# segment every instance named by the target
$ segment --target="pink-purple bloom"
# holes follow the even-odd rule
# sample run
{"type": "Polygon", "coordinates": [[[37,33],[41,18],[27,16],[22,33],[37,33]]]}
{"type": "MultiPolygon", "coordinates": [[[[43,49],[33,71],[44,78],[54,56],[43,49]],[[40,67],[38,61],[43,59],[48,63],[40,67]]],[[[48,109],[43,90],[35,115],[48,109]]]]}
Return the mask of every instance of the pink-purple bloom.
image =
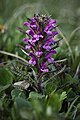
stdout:
{"type": "Polygon", "coordinates": [[[34,58],[32,58],[29,60],[29,65],[30,63],[33,67],[36,63],[36,62],[34,58]]]}
{"type": "Polygon", "coordinates": [[[34,17],[30,19],[28,17],[28,20],[24,22],[23,26],[27,26],[28,29],[25,32],[25,33],[27,36],[27,37],[23,39],[23,41],[26,45],[25,46],[25,50],[27,51],[30,58],[29,60],[29,64],[31,64],[31,65],[36,67],[36,69],[37,67],[40,73],[47,72],[49,71],[47,67],[48,63],[52,63],[54,62],[54,58],[51,57],[53,56],[51,55],[56,54],[56,50],[52,49],[52,45],[53,46],[55,42],[54,40],[54,36],[58,34],[58,33],[55,28],[56,28],[55,26],[56,20],[51,19],[51,18],[46,15],[45,16],[43,15],[35,15],[34,17]]]}
{"type": "Polygon", "coordinates": [[[43,62],[40,67],[42,72],[48,72],[48,69],[46,68],[46,64],[47,63],[43,62]]]}

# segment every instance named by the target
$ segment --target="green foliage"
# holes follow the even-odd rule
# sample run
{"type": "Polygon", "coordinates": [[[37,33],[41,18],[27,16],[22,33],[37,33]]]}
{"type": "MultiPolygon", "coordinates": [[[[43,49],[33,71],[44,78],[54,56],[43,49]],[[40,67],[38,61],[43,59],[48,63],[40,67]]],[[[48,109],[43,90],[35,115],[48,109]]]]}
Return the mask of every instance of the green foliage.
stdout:
{"type": "Polygon", "coordinates": [[[21,90],[17,89],[13,89],[11,92],[11,95],[13,100],[17,98],[15,97],[19,97],[26,98],[25,93],[21,90]]]}
{"type": "Polygon", "coordinates": [[[46,96],[39,94],[35,92],[30,92],[29,97],[29,99],[39,99],[37,98],[41,99],[46,96]]]}
{"type": "Polygon", "coordinates": [[[2,24],[6,27],[0,28],[0,119],[1,120],[80,120],[80,16],[80,4],[80,0],[72,0],[74,1],[66,0],[68,1],[60,0],[52,0],[50,1],[46,0],[42,0],[38,1],[38,0],[33,1],[25,0],[22,2],[21,0],[16,2],[8,0],[6,2],[2,2],[5,0],[1,0],[0,9],[0,14],[1,16],[0,20],[0,24],[2,24]],[[42,83],[42,93],[38,93],[37,91],[36,84],[36,75],[34,71],[36,71],[34,69],[27,65],[27,58],[21,50],[21,48],[16,45],[20,44],[24,44],[20,41],[22,41],[24,34],[20,34],[20,33],[17,29],[17,28],[22,26],[23,22],[26,21],[26,17],[32,17],[34,13],[41,13],[51,15],[53,19],[56,18],[60,26],[57,28],[62,39],[59,44],[60,47],[57,48],[57,55],[53,56],[55,59],[55,67],[51,64],[50,69],[54,70],[52,71],[57,70],[57,71],[43,75],[42,78],[43,82],[42,83]],[[24,80],[26,84],[22,85],[16,82],[20,82],[24,80]],[[2,55],[1,51],[4,51],[9,52],[2,55]],[[15,54],[11,56],[10,53],[11,53],[15,54]],[[19,54],[20,58],[16,56],[19,54]],[[14,84],[17,83],[16,87],[14,84]],[[64,68],[65,64],[67,66],[64,68]],[[14,9],[15,7],[16,5],[16,9],[14,9]],[[4,12],[4,8],[6,9],[4,12]],[[4,7],[7,6],[9,7],[4,7]]]}
{"type": "Polygon", "coordinates": [[[4,85],[3,86],[8,84],[12,84],[13,80],[13,74],[6,68],[0,68],[0,85],[4,85]]]}
{"type": "Polygon", "coordinates": [[[48,102],[48,105],[52,107],[53,111],[58,112],[60,111],[61,107],[62,101],[67,98],[66,92],[62,92],[62,94],[60,95],[57,93],[52,92],[50,95],[48,102]]]}

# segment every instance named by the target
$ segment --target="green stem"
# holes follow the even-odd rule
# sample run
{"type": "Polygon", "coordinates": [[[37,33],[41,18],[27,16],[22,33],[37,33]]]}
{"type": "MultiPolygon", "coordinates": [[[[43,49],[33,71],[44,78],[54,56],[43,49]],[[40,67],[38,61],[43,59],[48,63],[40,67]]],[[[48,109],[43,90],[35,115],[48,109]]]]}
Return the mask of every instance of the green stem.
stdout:
{"type": "Polygon", "coordinates": [[[68,48],[70,53],[71,53],[71,55],[73,63],[74,63],[74,58],[71,47],[70,46],[68,41],[59,28],[58,27],[56,28],[59,32],[59,33],[62,37],[68,48]]]}
{"type": "Polygon", "coordinates": [[[75,33],[79,30],[80,30],[80,26],[78,27],[72,31],[71,36],[70,34],[70,39],[68,40],[72,40],[71,39],[75,33]]]}
{"type": "Polygon", "coordinates": [[[2,51],[0,49],[0,53],[3,54],[14,57],[21,60],[29,65],[27,61],[23,58],[19,56],[8,52],[2,51]]]}
{"type": "Polygon", "coordinates": [[[66,119],[69,114],[75,102],[78,100],[79,96],[78,97],[74,99],[74,100],[71,104],[66,114],[65,113],[65,117],[66,119]]]}

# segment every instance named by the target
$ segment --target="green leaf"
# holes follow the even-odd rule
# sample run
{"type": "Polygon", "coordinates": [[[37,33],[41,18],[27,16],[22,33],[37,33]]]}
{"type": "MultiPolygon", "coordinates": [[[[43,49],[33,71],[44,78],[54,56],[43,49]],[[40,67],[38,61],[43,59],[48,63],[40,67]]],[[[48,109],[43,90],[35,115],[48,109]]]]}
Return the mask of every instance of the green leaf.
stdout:
{"type": "Polygon", "coordinates": [[[80,103],[78,103],[77,107],[80,111],[80,103]]]}
{"type": "Polygon", "coordinates": [[[56,93],[52,92],[50,95],[48,102],[48,105],[52,107],[53,111],[58,112],[59,111],[61,107],[60,96],[59,97],[58,93],[56,93]]]}
{"type": "Polygon", "coordinates": [[[23,98],[19,97],[17,97],[14,102],[15,106],[18,111],[23,108],[30,109],[31,109],[31,105],[30,102],[23,98]]]}
{"type": "Polygon", "coordinates": [[[32,120],[33,118],[32,114],[31,116],[31,111],[28,110],[27,112],[25,108],[22,108],[20,111],[20,115],[23,119],[32,120]]]}
{"type": "Polygon", "coordinates": [[[73,79],[71,75],[66,73],[65,76],[65,80],[68,81],[68,80],[71,81],[73,79]]]}
{"type": "Polygon", "coordinates": [[[39,117],[43,109],[41,104],[42,100],[45,96],[46,95],[42,95],[36,92],[30,92],[29,97],[31,101],[32,106],[36,114],[36,117],[39,117]]]}
{"type": "Polygon", "coordinates": [[[8,84],[12,84],[13,80],[13,76],[10,71],[6,68],[0,68],[0,85],[4,86],[8,84]]]}
{"type": "Polygon", "coordinates": [[[62,101],[67,98],[67,95],[65,91],[61,93],[63,94],[60,95],[60,101],[62,101]]]}
{"type": "Polygon", "coordinates": [[[10,84],[4,86],[0,86],[0,92],[1,92],[5,90],[10,87],[10,84]]]}
{"type": "Polygon", "coordinates": [[[15,89],[11,91],[11,95],[14,100],[17,96],[18,97],[26,98],[26,97],[23,91],[21,90],[15,89]]]}
{"type": "Polygon", "coordinates": [[[62,102],[66,97],[67,99],[67,95],[66,92],[61,92],[63,93],[59,94],[58,93],[53,91],[50,95],[48,102],[48,105],[52,107],[53,111],[58,112],[59,112],[60,108],[61,109],[62,102]]]}
{"type": "Polygon", "coordinates": [[[72,77],[71,75],[66,73],[65,76],[64,83],[67,83],[72,84],[77,82],[77,79],[72,77]]]}
{"type": "Polygon", "coordinates": [[[31,102],[32,106],[35,111],[37,116],[40,115],[40,114],[43,110],[42,105],[40,101],[41,100],[36,99],[32,99],[31,102]]]}
{"type": "Polygon", "coordinates": [[[25,99],[21,97],[17,97],[16,99],[15,97],[14,108],[14,112],[13,116],[16,112],[16,114],[18,118],[18,119],[23,120],[21,119],[26,119],[31,120],[33,116],[32,110],[32,106],[31,106],[30,102],[25,99]]]}
{"type": "Polygon", "coordinates": [[[44,95],[42,95],[36,92],[30,92],[29,97],[29,98],[34,99],[41,99],[46,96],[44,95]]]}
{"type": "Polygon", "coordinates": [[[0,100],[0,110],[3,110],[3,103],[1,99],[0,100]]]}
{"type": "Polygon", "coordinates": [[[6,45],[7,51],[11,52],[13,48],[13,46],[12,42],[13,42],[11,38],[9,37],[6,45]]]}
{"type": "Polygon", "coordinates": [[[50,94],[53,90],[55,91],[57,87],[55,83],[52,82],[54,81],[50,82],[47,83],[45,88],[46,94],[50,94]]]}

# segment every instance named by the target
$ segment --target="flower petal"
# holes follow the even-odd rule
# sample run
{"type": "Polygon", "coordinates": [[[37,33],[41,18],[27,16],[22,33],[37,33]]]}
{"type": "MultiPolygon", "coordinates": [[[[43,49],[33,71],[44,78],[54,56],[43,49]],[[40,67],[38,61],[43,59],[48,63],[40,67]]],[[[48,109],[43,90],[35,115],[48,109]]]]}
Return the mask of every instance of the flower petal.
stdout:
{"type": "Polygon", "coordinates": [[[23,25],[30,27],[30,23],[26,21],[26,23],[25,21],[23,25]]]}
{"type": "Polygon", "coordinates": [[[30,63],[33,67],[36,63],[36,62],[33,58],[29,60],[29,65],[30,63]]]}
{"type": "Polygon", "coordinates": [[[34,34],[33,30],[29,29],[31,30],[27,30],[26,33],[31,36],[35,35],[34,34]]]}
{"type": "Polygon", "coordinates": [[[51,57],[52,54],[56,54],[56,50],[52,50],[47,53],[45,58],[47,59],[51,57]]]}
{"type": "Polygon", "coordinates": [[[31,46],[30,45],[26,45],[25,49],[27,50],[31,48],[31,46]]]}
{"type": "Polygon", "coordinates": [[[50,71],[46,68],[47,69],[41,69],[43,68],[39,69],[43,72],[47,72],[50,71]]]}
{"type": "Polygon", "coordinates": [[[52,57],[48,58],[48,62],[51,63],[55,62],[54,61],[54,58],[50,58],[52,57]]]}
{"type": "Polygon", "coordinates": [[[23,42],[28,43],[28,39],[26,37],[25,39],[24,37],[23,42]]]}
{"type": "Polygon", "coordinates": [[[44,46],[43,44],[43,49],[50,51],[49,50],[52,48],[50,46],[45,44],[44,46]]]}
{"type": "Polygon", "coordinates": [[[36,54],[37,57],[40,57],[41,56],[43,52],[39,51],[37,51],[36,54]]]}

